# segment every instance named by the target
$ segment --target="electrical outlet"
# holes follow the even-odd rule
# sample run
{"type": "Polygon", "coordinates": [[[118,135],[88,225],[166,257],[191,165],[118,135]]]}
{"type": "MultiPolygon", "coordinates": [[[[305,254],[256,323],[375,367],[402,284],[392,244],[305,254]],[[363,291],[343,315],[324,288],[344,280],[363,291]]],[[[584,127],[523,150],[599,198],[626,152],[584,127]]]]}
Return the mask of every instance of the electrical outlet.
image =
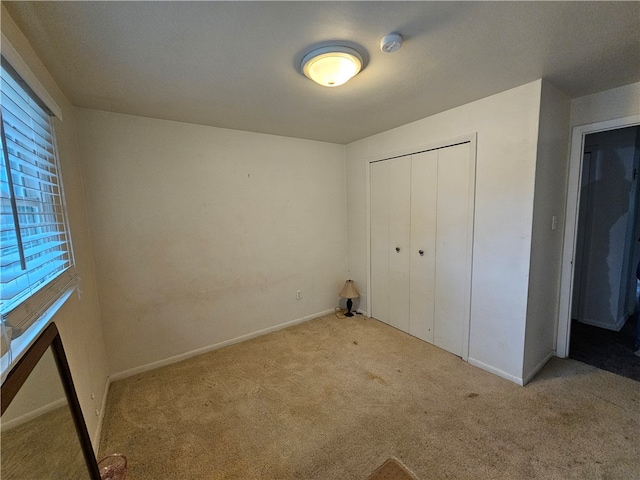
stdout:
{"type": "Polygon", "coordinates": [[[301,290],[297,290],[296,293],[296,299],[299,300],[302,298],[302,294],[301,290]]]}

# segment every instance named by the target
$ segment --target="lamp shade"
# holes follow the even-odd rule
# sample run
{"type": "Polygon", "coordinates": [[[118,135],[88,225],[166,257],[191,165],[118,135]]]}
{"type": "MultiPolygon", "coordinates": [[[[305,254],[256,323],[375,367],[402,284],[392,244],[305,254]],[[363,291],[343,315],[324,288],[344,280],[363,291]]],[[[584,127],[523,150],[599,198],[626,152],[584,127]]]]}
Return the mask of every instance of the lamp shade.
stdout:
{"type": "Polygon", "coordinates": [[[335,87],[344,84],[354,76],[361,70],[363,61],[359,53],[350,47],[336,46],[323,47],[313,50],[303,57],[301,68],[303,72],[306,76],[322,86],[331,87],[335,87]]]}
{"type": "Polygon", "coordinates": [[[339,295],[342,298],[351,299],[359,297],[359,294],[353,280],[347,280],[344,286],[339,295]]]}

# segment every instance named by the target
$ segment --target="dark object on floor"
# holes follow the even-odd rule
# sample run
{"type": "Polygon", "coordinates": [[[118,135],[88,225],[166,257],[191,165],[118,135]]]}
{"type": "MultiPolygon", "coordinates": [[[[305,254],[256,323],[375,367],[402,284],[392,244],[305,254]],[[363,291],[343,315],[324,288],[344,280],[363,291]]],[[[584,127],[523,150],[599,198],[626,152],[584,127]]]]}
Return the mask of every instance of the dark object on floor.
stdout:
{"type": "Polygon", "coordinates": [[[625,324],[622,329],[618,332],[583,324],[575,320],[572,321],[569,357],[576,360],[625,377],[640,381],[640,357],[634,355],[634,338],[637,319],[637,315],[633,315],[625,324]]]}

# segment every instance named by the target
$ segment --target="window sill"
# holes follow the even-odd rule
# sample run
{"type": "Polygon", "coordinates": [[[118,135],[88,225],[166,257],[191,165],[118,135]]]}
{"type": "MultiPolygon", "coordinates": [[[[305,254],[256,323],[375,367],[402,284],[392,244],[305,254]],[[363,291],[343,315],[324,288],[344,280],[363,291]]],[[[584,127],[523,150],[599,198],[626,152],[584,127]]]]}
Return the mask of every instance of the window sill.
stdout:
{"type": "Polygon", "coordinates": [[[11,345],[9,351],[1,356],[0,363],[2,383],[4,383],[6,376],[11,369],[22,357],[43,330],[52,322],[55,315],[61,308],[77,287],[75,284],[61,294],[59,298],[21,335],[11,341],[11,345]]]}

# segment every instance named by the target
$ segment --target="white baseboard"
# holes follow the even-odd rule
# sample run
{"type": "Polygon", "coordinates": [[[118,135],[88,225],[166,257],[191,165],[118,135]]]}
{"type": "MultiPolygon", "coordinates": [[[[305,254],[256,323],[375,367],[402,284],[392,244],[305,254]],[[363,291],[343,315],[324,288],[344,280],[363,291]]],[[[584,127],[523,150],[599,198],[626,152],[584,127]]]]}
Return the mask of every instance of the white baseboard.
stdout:
{"type": "Polygon", "coordinates": [[[283,329],[287,327],[307,321],[333,313],[335,309],[331,309],[286,322],[250,333],[205,347],[197,349],[165,359],[116,373],[109,376],[109,382],[120,380],[128,377],[174,363],[227,346],[283,329]]]}
{"type": "Polygon", "coordinates": [[[515,376],[496,368],[471,357],[468,357],[468,363],[479,368],[501,377],[511,381],[523,387],[524,383],[522,378],[515,376]]]}
{"type": "Polygon", "coordinates": [[[109,390],[111,383],[111,378],[107,377],[106,383],[99,413],[98,422],[96,430],[93,435],[92,440],[92,445],[95,455],[97,456],[99,450],[100,444],[102,427],[103,425],[106,406],[109,390]]]}
{"type": "Polygon", "coordinates": [[[554,356],[555,352],[551,351],[526,375],[524,376],[523,385],[525,385],[531,381],[534,377],[550,359],[554,356]]]}
{"type": "Polygon", "coordinates": [[[613,331],[620,331],[626,322],[628,318],[627,316],[623,316],[618,318],[615,324],[612,324],[608,322],[604,322],[587,318],[580,319],[579,322],[584,324],[601,328],[613,331]]]}
{"type": "Polygon", "coordinates": [[[1,432],[7,431],[53,410],[67,405],[67,401],[66,396],[60,399],[26,413],[20,416],[7,421],[3,420],[0,425],[1,432]]]}

